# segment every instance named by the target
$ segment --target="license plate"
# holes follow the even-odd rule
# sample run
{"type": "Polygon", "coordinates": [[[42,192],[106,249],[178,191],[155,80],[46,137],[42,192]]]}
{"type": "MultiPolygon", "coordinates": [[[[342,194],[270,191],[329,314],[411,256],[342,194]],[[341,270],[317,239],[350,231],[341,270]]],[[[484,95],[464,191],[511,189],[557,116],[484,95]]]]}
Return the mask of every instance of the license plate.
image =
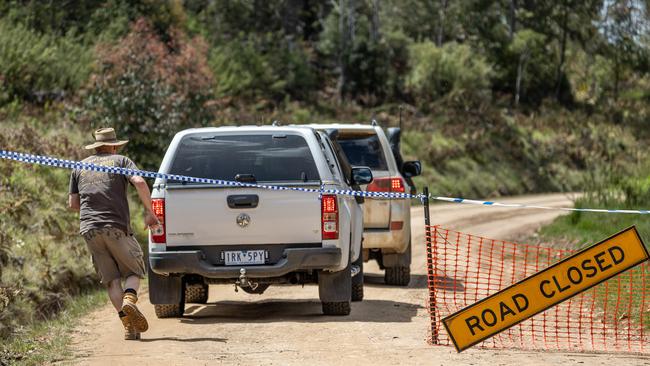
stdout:
{"type": "Polygon", "coordinates": [[[265,250],[244,250],[242,251],[225,251],[225,265],[240,265],[261,264],[265,264],[265,250]]]}

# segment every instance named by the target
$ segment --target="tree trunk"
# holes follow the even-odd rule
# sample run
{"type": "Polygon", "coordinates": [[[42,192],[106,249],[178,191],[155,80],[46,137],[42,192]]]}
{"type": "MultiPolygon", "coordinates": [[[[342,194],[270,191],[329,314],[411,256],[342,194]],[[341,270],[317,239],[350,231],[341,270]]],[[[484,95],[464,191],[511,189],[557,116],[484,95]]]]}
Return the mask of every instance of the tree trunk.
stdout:
{"type": "Polygon", "coordinates": [[[509,4],[509,39],[512,40],[514,36],[514,33],[516,33],[516,15],[517,5],[516,0],[511,0],[509,4]]]}
{"type": "Polygon", "coordinates": [[[562,84],[562,77],[564,69],[566,49],[567,35],[568,3],[564,0],[564,9],[561,28],[562,30],[562,34],[560,56],[560,60],[556,70],[556,88],[555,93],[556,99],[559,103],[561,98],[562,84]]]}
{"type": "Polygon", "coordinates": [[[355,4],[355,0],[347,0],[348,9],[347,13],[348,23],[348,34],[349,44],[351,47],[354,43],[354,39],[356,32],[356,19],[355,4]]]}
{"type": "Polygon", "coordinates": [[[441,6],[440,7],[438,11],[438,15],[439,15],[437,31],[436,40],[436,46],[441,47],[443,43],[444,39],[444,26],[446,19],[446,13],[448,5],[448,0],[442,0],[441,6]]]}
{"type": "Polygon", "coordinates": [[[338,0],[339,20],[339,24],[338,24],[340,40],[339,41],[338,59],[339,77],[337,83],[338,94],[339,100],[339,104],[342,104],[344,100],[345,86],[346,81],[345,74],[346,76],[346,71],[344,59],[344,54],[346,49],[345,14],[345,8],[344,4],[345,0],[338,0]]]}
{"type": "Polygon", "coordinates": [[[619,92],[620,72],[620,60],[617,52],[614,58],[615,63],[614,72],[614,102],[618,101],[619,92]]]}
{"type": "Polygon", "coordinates": [[[338,23],[340,38],[340,45],[338,57],[338,66],[340,71],[337,85],[339,97],[339,102],[341,105],[344,101],[347,93],[348,66],[349,58],[354,42],[356,21],[355,6],[355,0],[338,0],[337,6],[339,11],[339,25],[338,23]]]}
{"type": "Polygon", "coordinates": [[[528,56],[528,51],[527,49],[520,55],[517,70],[516,82],[515,91],[514,105],[515,109],[518,108],[521,92],[521,84],[523,79],[523,75],[525,71],[525,68],[528,56]]]}
{"type": "Polygon", "coordinates": [[[372,11],[370,36],[373,43],[377,43],[381,39],[380,22],[380,5],[379,0],[372,0],[372,11]]]}

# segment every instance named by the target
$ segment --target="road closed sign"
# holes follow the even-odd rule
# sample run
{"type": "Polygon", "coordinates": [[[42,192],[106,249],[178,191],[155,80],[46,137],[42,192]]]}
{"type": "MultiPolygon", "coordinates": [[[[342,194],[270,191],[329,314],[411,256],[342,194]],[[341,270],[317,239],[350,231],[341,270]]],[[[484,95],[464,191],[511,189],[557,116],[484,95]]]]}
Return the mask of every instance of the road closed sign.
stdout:
{"type": "Polygon", "coordinates": [[[507,288],[461,310],[443,319],[444,325],[458,352],[462,351],[519,323],[612,277],[649,259],[648,249],[644,245],[635,227],[631,227],[615,235],[583,250],[507,288]]]}

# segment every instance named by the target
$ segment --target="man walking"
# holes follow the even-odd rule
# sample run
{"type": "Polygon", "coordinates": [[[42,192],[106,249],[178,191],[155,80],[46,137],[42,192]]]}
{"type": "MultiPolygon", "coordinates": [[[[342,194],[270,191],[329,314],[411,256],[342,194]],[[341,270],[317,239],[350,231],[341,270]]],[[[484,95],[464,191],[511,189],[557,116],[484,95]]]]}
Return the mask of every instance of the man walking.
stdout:
{"type": "MultiPolygon", "coordinates": [[[[80,231],[92,255],[93,262],[102,282],[107,288],[110,299],[116,309],[125,329],[125,340],[140,339],[140,334],[148,329],[148,322],[136,305],[140,280],[144,278],[145,270],[142,251],[131,230],[129,208],[127,198],[127,187],[129,182],[136,188],[138,195],[146,210],[144,223],[150,228],[155,228],[159,223],[152,210],[150,192],[145,180],[141,177],[84,170],[74,170],[71,174],[69,190],[69,207],[80,212],[80,231]],[[123,289],[121,279],[125,280],[123,289]]],[[[95,143],[85,146],[87,150],[95,150],[95,154],[87,158],[82,162],[105,166],[137,169],[136,165],[127,157],[117,154],[118,149],[126,144],[129,140],[117,140],[114,128],[102,128],[94,132],[95,143]]]]}

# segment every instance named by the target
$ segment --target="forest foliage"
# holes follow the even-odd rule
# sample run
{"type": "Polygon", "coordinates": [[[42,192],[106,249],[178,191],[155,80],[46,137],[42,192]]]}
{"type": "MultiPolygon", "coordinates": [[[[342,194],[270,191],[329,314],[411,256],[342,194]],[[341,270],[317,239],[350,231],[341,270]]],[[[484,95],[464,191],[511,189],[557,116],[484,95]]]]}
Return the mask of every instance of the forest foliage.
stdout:
{"type": "MultiPolygon", "coordinates": [[[[20,0],[1,0],[0,11],[0,105],[64,103],[82,128],[113,125],[134,141],[126,150],[147,168],[155,168],[172,132],[188,127],[222,124],[267,123],[280,117],[285,122],[316,122],[326,120],[369,121],[372,116],[385,125],[394,124],[401,104],[412,130],[447,129],[447,125],[466,125],[473,114],[496,116],[498,126],[513,118],[527,124],[542,111],[555,109],[574,128],[601,121],[640,128],[647,124],[650,95],[649,59],[650,21],[647,0],[536,1],[360,0],[201,0],[186,2],[179,0],[74,0],[63,3],[20,0]],[[560,111],[577,111],[584,122],[560,111]]],[[[493,124],[486,117],[478,126],[490,129],[493,124]]]]}
{"type": "MultiPolygon", "coordinates": [[[[2,23],[0,74],[11,98],[28,98],[39,92],[76,91],[86,81],[85,89],[92,88],[88,70],[100,75],[105,71],[101,50],[112,47],[127,47],[133,36],[152,41],[151,35],[142,33],[142,22],[146,22],[169,53],[177,54],[178,38],[185,38],[202,44],[192,56],[199,63],[208,58],[211,85],[200,87],[214,98],[243,98],[247,101],[269,100],[267,107],[279,108],[289,100],[317,103],[324,96],[343,102],[353,102],[369,107],[398,102],[414,104],[419,108],[459,91],[478,89],[477,97],[500,101],[512,107],[513,102],[536,107],[546,99],[555,100],[566,108],[581,103],[597,105],[635,96],[647,98],[649,23],[647,2],[641,0],[529,1],[504,0],[491,2],[432,0],[334,0],[325,2],[309,0],[203,0],[191,1],[79,0],[62,3],[19,0],[3,0],[0,4],[2,23]],[[28,65],[50,67],[43,76],[31,74],[18,78],[28,65]]],[[[141,62],[156,62],[145,53],[136,57],[141,62]]]]}

